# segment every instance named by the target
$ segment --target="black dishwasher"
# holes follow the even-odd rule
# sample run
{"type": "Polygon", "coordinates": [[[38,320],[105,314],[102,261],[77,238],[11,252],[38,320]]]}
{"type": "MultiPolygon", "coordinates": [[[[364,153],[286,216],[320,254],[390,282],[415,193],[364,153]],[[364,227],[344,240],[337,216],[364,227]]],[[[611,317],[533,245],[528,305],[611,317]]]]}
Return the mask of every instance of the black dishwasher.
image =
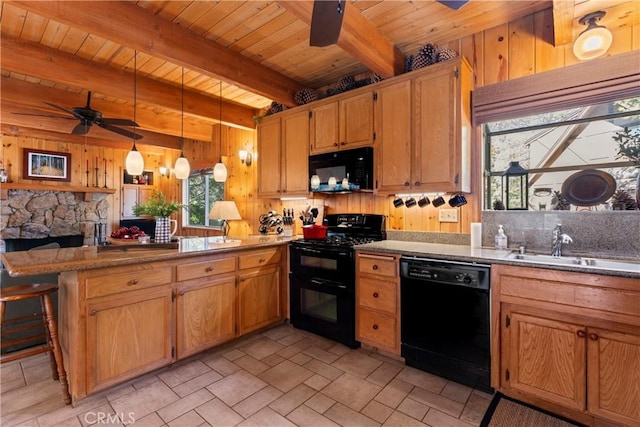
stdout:
{"type": "Polygon", "coordinates": [[[490,377],[490,265],[439,260],[406,256],[401,258],[401,354],[405,359],[406,364],[468,386],[491,392],[490,377]]]}

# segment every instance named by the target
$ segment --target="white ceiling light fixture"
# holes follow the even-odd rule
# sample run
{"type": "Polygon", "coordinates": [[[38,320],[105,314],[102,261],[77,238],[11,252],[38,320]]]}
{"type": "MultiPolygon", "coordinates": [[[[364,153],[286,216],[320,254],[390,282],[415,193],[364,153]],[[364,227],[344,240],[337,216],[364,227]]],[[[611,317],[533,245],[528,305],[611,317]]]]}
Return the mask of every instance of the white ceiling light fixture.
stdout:
{"type": "Polygon", "coordinates": [[[606,27],[595,24],[605,16],[606,12],[602,11],[598,11],[586,15],[579,20],[580,25],[587,25],[587,27],[578,37],[575,41],[573,47],[574,55],[581,60],[590,60],[601,56],[605,54],[611,46],[613,38],[611,33],[606,27]]]}
{"type": "MultiPolygon", "coordinates": [[[[134,137],[133,135],[133,145],[125,160],[125,165],[127,173],[132,176],[141,175],[144,169],[144,160],[141,154],[137,149],[135,142],[135,133],[136,125],[133,128],[134,137]]],[[[137,86],[136,73],[137,75],[137,51],[134,51],[134,90],[133,121],[136,122],[137,86]]]]}
{"type": "MultiPolygon", "coordinates": [[[[227,178],[227,170],[226,166],[222,162],[222,157],[219,162],[214,166],[213,173],[214,180],[217,182],[225,182],[227,178]]],[[[219,140],[220,146],[220,150],[222,150],[222,81],[220,81],[219,100],[219,118],[220,136],[219,140]]]]}
{"type": "Polygon", "coordinates": [[[184,142],[184,135],[183,131],[184,127],[184,67],[182,67],[181,97],[181,150],[179,158],[176,161],[174,168],[174,173],[176,178],[181,180],[188,179],[190,174],[190,165],[188,161],[184,156],[183,152],[184,142]]]}

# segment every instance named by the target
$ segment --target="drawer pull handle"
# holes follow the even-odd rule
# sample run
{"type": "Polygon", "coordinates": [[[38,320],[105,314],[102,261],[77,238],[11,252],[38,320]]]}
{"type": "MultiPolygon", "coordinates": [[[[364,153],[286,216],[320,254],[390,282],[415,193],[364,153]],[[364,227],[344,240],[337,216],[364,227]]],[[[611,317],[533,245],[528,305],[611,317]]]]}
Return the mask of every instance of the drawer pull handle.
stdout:
{"type": "Polygon", "coordinates": [[[90,313],[91,316],[95,316],[97,313],[97,311],[96,310],[92,310],[90,313]]]}
{"type": "Polygon", "coordinates": [[[182,290],[178,293],[182,296],[184,296],[186,292],[184,291],[186,290],[182,290]]]}
{"type": "Polygon", "coordinates": [[[379,296],[380,295],[376,292],[374,292],[373,295],[374,298],[378,298],[379,296]]]}
{"type": "Polygon", "coordinates": [[[211,272],[215,269],[211,266],[207,266],[209,267],[206,267],[205,272],[211,272]]]}
{"type": "Polygon", "coordinates": [[[379,266],[378,268],[378,265],[374,264],[372,267],[373,270],[378,270],[379,266]]]}
{"type": "Polygon", "coordinates": [[[589,333],[589,339],[594,340],[592,341],[596,341],[600,338],[599,337],[596,333],[589,333]]]}
{"type": "Polygon", "coordinates": [[[378,330],[378,326],[379,325],[375,324],[371,327],[375,330],[378,330]]]}
{"type": "Polygon", "coordinates": [[[578,337],[583,338],[586,336],[586,332],[583,330],[578,330],[576,333],[578,337]]]}
{"type": "Polygon", "coordinates": [[[260,258],[262,259],[259,259],[259,263],[261,264],[265,262],[266,260],[264,258],[260,258]]]}
{"type": "Polygon", "coordinates": [[[128,283],[128,285],[137,285],[139,283],[138,279],[132,279],[134,280],[130,280],[128,283]]]}

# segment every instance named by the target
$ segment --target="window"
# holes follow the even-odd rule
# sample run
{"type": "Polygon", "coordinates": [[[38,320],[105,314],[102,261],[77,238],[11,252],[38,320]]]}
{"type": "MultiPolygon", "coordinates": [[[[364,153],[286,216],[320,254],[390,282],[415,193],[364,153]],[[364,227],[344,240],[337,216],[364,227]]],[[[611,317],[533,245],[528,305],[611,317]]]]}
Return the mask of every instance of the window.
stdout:
{"type": "Polygon", "coordinates": [[[221,220],[209,220],[208,215],[215,201],[224,200],[224,183],[216,182],[213,178],[213,169],[204,169],[193,171],[188,179],[184,181],[184,189],[183,193],[185,199],[183,203],[188,206],[187,226],[202,226],[221,227],[221,220]]]}
{"type": "Polygon", "coordinates": [[[590,210],[617,209],[614,203],[620,196],[610,198],[616,192],[626,192],[630,198],[634,198],[640,168],[636,165],[640,138],[640,97],[626,99],[487,123],[484,125],[485,149],[485,209],[501,209],[495,203],[502,200],[501,176],[511,161],[518,161],[520,165],[529,171],[529,210],[550,210],[555,209],[590,210]],[[621,138],[635,140],[626,147],[635,146],[636,158],[625,154],[621,148],[621,138]],[[576,200],[584,200],[585,204],[581,206],[576,200]]]}

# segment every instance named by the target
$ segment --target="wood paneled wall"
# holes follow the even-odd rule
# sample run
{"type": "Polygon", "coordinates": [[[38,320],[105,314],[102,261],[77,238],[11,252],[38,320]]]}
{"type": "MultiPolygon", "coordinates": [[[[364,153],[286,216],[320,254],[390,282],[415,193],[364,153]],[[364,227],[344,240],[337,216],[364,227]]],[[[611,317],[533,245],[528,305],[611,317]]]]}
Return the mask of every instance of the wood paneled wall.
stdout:
{"type": "MultiPolygon", "coordinates": [[[[473,150],[473,191],[467,198],[470,203],[460,208],[459,223],[438,223],[438,208],[394,208],[391,197],[379,197],[369,193],[333,196],[319,196],[318,200],[283,202],[279,200],[257,199],[257,167],[260,157],[256,150],[256,132],[234,128],[214,126],[211,141],[185,141],[184,153],[195,169],[213,165],[222,157],[227,165],[229,173],[226,194],[227,199],[235,201],[244,220],[231,223],[231,234],[237,236],[257,234],[259,215],[270,210],[281,212],[283,208],[298,207],[302,204],[324,204],[327,213],[350,212],[376,213],[388,215],[388,229],[397,230],[469,233],[469,223],[480,220],[481,158],[481,139],[476,135],[473,150]],[[255,162],[250,166],[243,165],[237,156],[240,148],[253,152],[255,162]]],[[[552,32],[552,17],[549,9],[451,43],[446,46],[455,50],[467,58],[474,68],[477,87],[517,78],[567,66],[579,62],[573,55],[570,45],[555,47],[550,43],[552,32]]],[[[117,226],[121,213],[121,177],[127,150],[80,145],[58,140],[46,140],[3,135],[1,160],[5,168],[10,162],[13,181],[21,181],[22,146],[72,153],[72,180],[70,184],[50,183],[54,185],[85,186],[86,180],[84,170],[86,159],[107,159],[107,186],[118,190],[108,198],[112,208],[109,220],[113,227],[117,226]]],[[[157,188],[171,200],[181,200],[182,183],[173,177],[165,178],[159,177],[158,168],[162,166],[172,167],[178,154],[175,150],[140,145],[139,149],[144,154],[146,170],[153,170],[157,188]]],[[[612,28],[614,39],[609,55],[640,49],[640,24],[630,27],[612,28]]],[[[177,231],[182,235],[204,235],[219,234],[215,231],[191,228],[177,231]]],[[[101,174],[100,183],[104,185],[104,178],[101,174]]]]}

